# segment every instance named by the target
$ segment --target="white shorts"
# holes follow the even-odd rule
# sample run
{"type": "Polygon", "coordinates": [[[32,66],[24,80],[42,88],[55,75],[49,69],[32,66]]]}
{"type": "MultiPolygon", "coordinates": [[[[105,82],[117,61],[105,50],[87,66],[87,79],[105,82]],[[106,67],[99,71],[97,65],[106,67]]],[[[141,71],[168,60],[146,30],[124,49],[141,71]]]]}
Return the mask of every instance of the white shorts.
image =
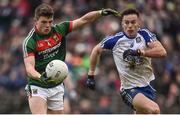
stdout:
{"type": "Polygon", "coordinates": [[[44,88],[32,85],[30,87],[31,91],[31,95],[32,97],[35,96],[41,97],[43,99],[47,101],[47,105],[48,109],[53,110],[63,110],[64,108],[64,86],[65,85],[61,84],[57,86],[52,88],[44,88]]]}

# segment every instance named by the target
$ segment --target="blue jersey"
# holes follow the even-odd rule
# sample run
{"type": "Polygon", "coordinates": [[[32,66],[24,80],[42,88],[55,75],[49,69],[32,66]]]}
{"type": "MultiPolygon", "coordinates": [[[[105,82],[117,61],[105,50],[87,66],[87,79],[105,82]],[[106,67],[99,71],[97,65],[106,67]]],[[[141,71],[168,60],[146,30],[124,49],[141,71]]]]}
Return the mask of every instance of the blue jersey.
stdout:
{"type": "Polygon", "coordinates": [[[136,37],[134,38],[129,38],[124,32],[120,32],[113,36],[109,36],[105,38],[101,41],[101,47],[104,49],[108,49],[112,51],[113,57],[119,74],[121,81],[121,88],[128,89],[136,87],[143,87],[149,85],[150,81],[154,80],[155,79],[151,63],[151,58],[142,56],[138,57],[137,60],[141,60],[140,62],[138,61],[134,68],[131,68],[128,63],[123,60],[123,52],[128,49],[132,49],[134,50],[139,49],[143,49],[149,47],[146,45],[150,42],[156,41],[157,40],[155,34],[151,33],[149,30],[145,29],[139,29],[139,30],[136,37]]]}

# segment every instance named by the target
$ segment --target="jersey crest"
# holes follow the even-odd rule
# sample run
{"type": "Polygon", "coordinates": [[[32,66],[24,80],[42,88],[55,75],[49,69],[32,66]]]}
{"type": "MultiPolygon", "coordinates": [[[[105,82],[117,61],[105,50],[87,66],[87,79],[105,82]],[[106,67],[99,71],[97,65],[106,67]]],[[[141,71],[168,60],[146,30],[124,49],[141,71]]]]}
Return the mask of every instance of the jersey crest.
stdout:
{"type": "Polygon", "coordinates": [[[57,35],[55,34],[54,33],[53,38],[57,43],[59,40],[59,39],[57,35]]]}
{"type": "Polygon", "coordinates": [[[141,38],[139,37],[136,38],[136,43],[140,43],[141,42],[141,38]]]}

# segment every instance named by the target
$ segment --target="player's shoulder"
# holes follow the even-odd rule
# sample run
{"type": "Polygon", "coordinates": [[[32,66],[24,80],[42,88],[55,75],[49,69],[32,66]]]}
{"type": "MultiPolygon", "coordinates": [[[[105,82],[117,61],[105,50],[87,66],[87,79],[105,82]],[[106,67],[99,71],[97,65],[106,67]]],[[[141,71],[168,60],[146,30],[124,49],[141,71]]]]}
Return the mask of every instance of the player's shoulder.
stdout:
{"type": "Polygon", "coordinates": [[[113,36],[119,36],[120,37],[124,36],[124,31],[123,33],[122,31],[117,33],[113,36]]]}
{"type": "Polygon", "coordinates": [[[65,26],[69,26],[69,25],[71,21],[62,21],[62,22],[54,24],[53,27],[53,28],[57,28],[65,26]]]}
{"type": "Polygon", "coordinates": [[[31,30],[25,38],[23,42],[23,44],[28,44],[26,43],[30,42],[35,40],[33,39],[35,34],[35,29],[33,27],[31,30]]]}
{"type": "Polygon", "coordinates": [[[124,35],[124,33],[123,32],[119,32],[113,35],[107,36],[101,41],[101,44],[114,44],[115,45],[119,39],[121,39],[124,35]]]}
{"type": "Polygon", "coordinates": [[[104,38],[107,40],[115,39],[119,39],[123,37],[124,35],[124,33],[123,32],[119,32],[113,35],[107,36],[104,38]]]}
{"type": "Polygon", "coordinates": [[[73,21],[64,21],[62,22],[61,22],[57,24],[53,25],[52,29],[59,33],[63,34],[61,35],[66,35],[70,32],[72,31],[72,25],[73,27],[72,22],[73,21]]]}
{"type": "Polygon", "coordinates": [[[138,33],[144,38],[146,42],[154,41],[158,40],[157,39],[156,35],[149,30],[150,29],[143,28],[141,29],[139,29],[138,33]]]}
{"type": "Polygon", "coordinates": [[[143,36],[153,36],[155,34],[153,33],[148,29],[146,28],[140,28],[138,31],[139,34],[143,36]]]}

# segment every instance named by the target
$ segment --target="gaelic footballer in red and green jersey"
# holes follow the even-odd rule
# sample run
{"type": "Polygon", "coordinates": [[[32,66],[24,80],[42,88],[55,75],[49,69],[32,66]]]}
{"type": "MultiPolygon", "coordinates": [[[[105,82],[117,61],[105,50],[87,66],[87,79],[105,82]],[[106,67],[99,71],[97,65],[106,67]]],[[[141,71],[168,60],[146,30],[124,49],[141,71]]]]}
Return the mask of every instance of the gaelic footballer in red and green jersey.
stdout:
{"type": "MultiPolygon", "coordinates": [[[[58,59],[63,61],[65,60],[66,52],[66,40],[65,36],[70,32],[72,31],[72,21],[68,21],[70,22],[63,22],[59,24],[54,25],[48,35],[40,35],[36,29],[37,28],[33,28],[25,39],[23,43],[23,52],[24,58],[30,56],[35,56],[35,68],[40,74],[45,71],[46,65],[51,61],[55,59],[58,59]]],[[[38,86],[47,88],[52,87],[59,85],[59,83],[50,83],[46,84],[42,82],[39,80],[32,79],[29,75],[28,77],[28,81],[29,85],[36,85],[38,86]]]]}

